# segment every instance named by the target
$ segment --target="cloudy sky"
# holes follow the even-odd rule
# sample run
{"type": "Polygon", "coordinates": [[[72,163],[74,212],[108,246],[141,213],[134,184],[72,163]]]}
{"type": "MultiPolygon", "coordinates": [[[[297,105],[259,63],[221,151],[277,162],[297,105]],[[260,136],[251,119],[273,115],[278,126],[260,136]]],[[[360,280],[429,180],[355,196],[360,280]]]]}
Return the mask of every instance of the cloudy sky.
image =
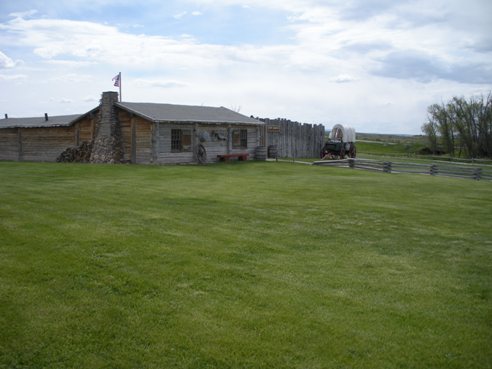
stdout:
{"type": "Polygon", "coordinates": [[[429,104],[444,102],[453,96],[471,96],[485,94],[492,90],[492,0],[149,0],[141,1],[129,0],[0,0],[0,113],[8,113],[10,117],[83,113],[97,106],[101,91],[116,90],[111,80],[121,70],[123,78],[123,101],[158,102],[197,105],[224,106],[245,114],[263,117],[283,117],[303,122],[321,123],[330,128],[335,123],[349,124],[362,132],[419,134],[429,104]]]}

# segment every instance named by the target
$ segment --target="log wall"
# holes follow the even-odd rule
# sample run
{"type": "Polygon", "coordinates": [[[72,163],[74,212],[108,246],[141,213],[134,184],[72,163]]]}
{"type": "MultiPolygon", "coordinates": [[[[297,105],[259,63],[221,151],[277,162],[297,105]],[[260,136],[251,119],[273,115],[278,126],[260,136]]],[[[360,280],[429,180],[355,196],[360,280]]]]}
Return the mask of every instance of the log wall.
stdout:
{"type": "MultiPolygon", "coordinates": [[[[194,128],[194,124],[179,124],[159,123],[158,126],[157,149],[157,163],[163,163],[176,164],[189,163],[194,161],[194,155],[193,151],[187,152],[172,152],[171,147],[171,129],[188,129],[193,132],[194,128]]],[[[194,145],[192,140],[192,147],[194,145]]],[[[193,140],[193,134],[191,139],[193,140]]]]}
{"type": "Polygon", "coordinates": [[[154,162],[152,153],[153,145],[154,124],[138,116],[134,115],[122,110],[118,110],[118,118],[120,123],[123,147],[123,156],[124,160],[133,163],[150,163],[154,162]]]}
{"type": "Polygon", "coordinates": [[[133,126],[132,135],[133,140],[136,146],[134,150],[136,159],[135,163],[153,163],[152,152],[152,141],[153,129],[154,125],[142,119],[135,119],[133,126]]]}
{"type": "Polygon", "coordinates": [[[258,146],[258,134],[256,126],[222,125],[203,125],[196,123],[182,124],[184,123],[160,123],[157,127],[158,132],[157,139],[157,163],[172,163],[176,164],[197,162],[194,151],[186,152],[172,152],[171,147],[171,129],[188,129],[192,131],[192,147],[195,148],[200,143],[205,147],[207,154],[207,163],[218,162],[217,155],[248,152],[250,154],[249,158],[253,159],[256,146],[258,146]],[[247,129],[248,133],[247,144],[247,148],[232,148],[232,131],[235,129],[247,129]],[[205,131],[208,135],[209,139],[204,142],[200,142],[200,137],[205,131]],[[218,136],[226,139],[219,139],[218,136]]]}
{"type": "MultiPolygon", "coordinates": [[[[171,152],[171,129],[190,129],[192,133],[192,148],[198,146],[200,133],[207,132],[210,139],[202,143],[207,152],[207,162],[217,162],[217,155],[223,154],[249,152],[249,159],[254,159],[255,150],[259,143],[261,131],[257,126],[249,126],[226,124],[173,123],[154,123],[123,110],[119,109],[117,113],[120,124],[123,150],[123,160],[132,163],[168,163],[172,164],[197,162],[195,152],[171,152]],[[247,129],[247,148],[232,148],[232,131],[236,129],[247,129]]],[[[0,160],[55,161],[58,156],[69,147],[75,147],[80,145],[84,142],[92,142],[94,138],[97,116],[94,114],[83,119],[68,127],[20,128],[0,129],[0,160]]]]}
{"type": "Polygon", "coordinates": [[[84,142],[89,142],[92,140],[94,125],[94,118],[88,117],[68,127],[21,128],[0,129],[0,160],[29,161],[41,161],[54,162],[59,155],[67,148],[77,146],[84,142]]]}
{"type": "Polygon", "coordinates": [[[83,142],[91,142],[94,136],[95,118],[96,117],[90,117],[80,121],[75,124],[76,128],[78,128],[79,132],[79,140],[78,145],[79,145],[83,142]]]}
{"type": "Polygon", "coordinates": [[[21,160],[30,161],[56,161],[56,158],[67,148],[76,145],[75,132],[74,127],[57,127],[55,128],[31,128],[21,129],[22,139],[22,149],[21,160]]]}
{"type": "Polygon", "coordinates": [[[20,143],[19,138],[19,129],[13,128],[11,129],[4,129],[0,130],[0,160],[10,160],[14,161],[21,160],[19,156],[20,152],[19,143],[20,143]]]}

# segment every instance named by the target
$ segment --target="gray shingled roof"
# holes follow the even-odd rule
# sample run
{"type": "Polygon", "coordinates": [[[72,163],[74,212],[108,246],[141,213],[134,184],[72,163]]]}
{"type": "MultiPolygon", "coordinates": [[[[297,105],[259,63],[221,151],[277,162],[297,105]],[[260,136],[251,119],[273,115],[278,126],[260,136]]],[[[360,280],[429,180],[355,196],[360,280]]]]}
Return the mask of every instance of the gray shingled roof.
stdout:
{"type": "MultiPolygon", "coordinates": [[[[221,107],[196,106],[150,103],[138,103],[123,102],[115,104],[121,108],[152,121],[161,122],[192,122],[215,123],[247,124],[260,125],[265,124],[260,121],[235,112],[227,108],[221,107]]],[[[28,128],[69,126],[77,120],[88,113],[78,114],[58,116],[49,116],[47,122],[44,117],[12,118],[0,119],[0,129],[5,128],[28,128]]],[[[95,107],[91,112],[99,108],[95,107]]]]}
{"type": "Polygon", "coordinates": [[[150,120],[158,122],[193,122],[216,123],[249,124],[257,125],[265,123],[238,113],[223,107],[196,106],[168,104],[152,103],[139,103],[121,102],[116,105],[126,110],[150,120]]]}
{"type": "Polygon", "coordinates": [[[69,126],[84,114],[72,114],[74,115],[53,116],[49,116],[47,122],[44,116],[42,117],[15,118],[0,119],[0,128],[29,128],[46,127],[50,127],[69,126]]]}

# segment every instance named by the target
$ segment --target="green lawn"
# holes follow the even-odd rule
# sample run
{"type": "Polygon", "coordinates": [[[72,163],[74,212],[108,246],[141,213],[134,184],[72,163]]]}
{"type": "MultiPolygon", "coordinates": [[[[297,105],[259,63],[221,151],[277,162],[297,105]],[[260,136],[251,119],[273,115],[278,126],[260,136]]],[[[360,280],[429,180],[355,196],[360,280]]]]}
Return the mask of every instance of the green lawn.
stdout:
{"type": "Polygon", "coordinates": [[[78,165],[0,162],[0,368],[405,368],[492,368],[492,186],[490,182],[415,175],[396,175],[283,163],[247,163],[201,166],[78,165]]]}

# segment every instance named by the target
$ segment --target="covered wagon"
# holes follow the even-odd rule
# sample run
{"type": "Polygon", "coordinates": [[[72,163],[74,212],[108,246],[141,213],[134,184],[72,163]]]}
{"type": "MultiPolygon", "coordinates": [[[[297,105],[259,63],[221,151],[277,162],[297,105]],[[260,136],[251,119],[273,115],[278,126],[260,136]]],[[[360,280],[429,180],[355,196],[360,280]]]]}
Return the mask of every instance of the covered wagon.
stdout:
{"type": "Polygon", "coordinates": [[[335,124],[332,129],[329,136],[329,140],[324,144],[321,154],[321,159],[343,159],[347,156],[351,158],[356,158],[356,136],[355,129],[348,126],[344,126],[340,124],[335,124]]]}

